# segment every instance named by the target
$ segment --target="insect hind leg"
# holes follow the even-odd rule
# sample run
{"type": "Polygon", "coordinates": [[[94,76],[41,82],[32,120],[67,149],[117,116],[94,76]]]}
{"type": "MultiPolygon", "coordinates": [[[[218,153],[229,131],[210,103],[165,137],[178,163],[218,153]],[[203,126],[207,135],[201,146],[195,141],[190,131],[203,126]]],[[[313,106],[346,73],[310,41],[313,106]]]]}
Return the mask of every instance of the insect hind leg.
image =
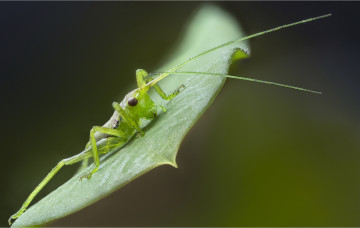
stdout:
{"type": "Polygon", "coordinates": [[[12,224],[13,220],[15,220],[23,214],[33,199],[40,191],[55,175],[64,165],[71,165],[91,156],[90,152],[85,150],[85,151],[79,154],[72,157],[61,160],[48,174],[33,191],[28,197],[18,212],[11,216],[8,221],[10,226],[12,224]]]}
{"type": "MultiPolygon", "coordinates": [[[[77,172],[76,173],[76,174],[80,172],[89,166],[89,158],[85,158],[81,163],[80,167],[79,167],[77,172]]],[[[90,146],[90,142],[88,142],[85,147],[85,150],[89,148],[90,146]]]]}

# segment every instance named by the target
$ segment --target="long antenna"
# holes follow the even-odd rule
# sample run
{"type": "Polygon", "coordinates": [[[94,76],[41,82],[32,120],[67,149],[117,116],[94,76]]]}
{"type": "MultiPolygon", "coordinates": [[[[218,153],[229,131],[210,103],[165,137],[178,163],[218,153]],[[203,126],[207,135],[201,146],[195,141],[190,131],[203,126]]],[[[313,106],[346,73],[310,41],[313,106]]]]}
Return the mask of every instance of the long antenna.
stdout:
{"type": "MultiPolygon", "coordinates": [[[[316,91],[302,88],[288,85],[279,83],[261,80],[250,78],[246,77],[229,75],[223,74],[212,73],[200,72],[173,72],[169,74],[189,74],[206,75],[210,75],[223,77],[237,79],[265,84],[273,85],[288,88],[303,91],[318,94],[323,94],[320,92],[316,91]]],[[[149,75],[154,75],[163,74],[165,73],[152,73],[149,75]]]]}
{"type": "Polygon", "coordinates": [[[223,47],[239,42],[256,37],[262,35],[282,29],[290,27],[296,25],[301,24],[320,19],[325,18],[331,16],[331,14],[328,14],[324,15],[312,18],[306,19],[296,22],[289,24],[284,25],[261,32],[256,33],[233,41],[228,42],[210,49],[195,56],[190,58],[182,63],[179,64],[168,71],[163,73],[158,77],[146,84],[145,86],[149,88],[175,71],[191,61],[199,57],[209,53],[223,47]]]}

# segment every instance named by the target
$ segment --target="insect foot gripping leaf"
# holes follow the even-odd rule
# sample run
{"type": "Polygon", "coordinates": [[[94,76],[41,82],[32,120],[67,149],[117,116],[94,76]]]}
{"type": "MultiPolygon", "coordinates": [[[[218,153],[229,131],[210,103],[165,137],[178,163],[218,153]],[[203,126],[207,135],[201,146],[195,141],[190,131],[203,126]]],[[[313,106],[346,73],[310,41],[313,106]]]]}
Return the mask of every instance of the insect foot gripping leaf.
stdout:
{"type": "MultiPolygon", "coordinates": [[[[168,94],[183,84],[185,88],[173,99],[165,104],[167,111],[159,115],[147,127],[143,128],[146,136],[140,137],[135,137],[124,147],[114,149],[100,160],[100,165],[97,173],[88,181],[79,182],[79,178],[94,168],[92,165],[76,175],[71,179],[24,212],[15,222],[12,226],[33,226],[45,223],[70,214],[83,208],[102,198],[155,167],[166,164],[176,167],[176,153],[183,138],[195,122],[211,103],[223,85],[225,78],[211,75],[200,75],[189,74],[181,76],[170,76],[158,83],[168,94]]],[[[174,55],[158,72],[165,72],[189,58],[226,42],[237,39],[243,35],[234,19],[222,10],[210,5],[204,5],[197,13],[187,27],[183,40],[174,55]]],[[[186,71],[209,72],[221,74],[226,74],[233,59],[245,58],[249,50],[246,42],[238,42],[206,54],[188,62],[181,70],[186,71]]],[[[160,100],[153,91],[149,95],[156,101],[160,100]]]]}

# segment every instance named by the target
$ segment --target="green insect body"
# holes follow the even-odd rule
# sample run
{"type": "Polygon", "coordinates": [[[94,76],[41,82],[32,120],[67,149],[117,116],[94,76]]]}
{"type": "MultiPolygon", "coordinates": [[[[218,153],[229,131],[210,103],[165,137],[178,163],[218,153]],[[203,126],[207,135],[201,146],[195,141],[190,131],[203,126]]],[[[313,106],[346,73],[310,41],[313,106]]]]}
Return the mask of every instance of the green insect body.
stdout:
{"type": "Polygon", "coordinates": [[[141,136],[145,134],[142,129],[145,125],[143,123],[152,121],[162,112],[166,112],[165,108],[155,103],[148,94],[149,89],[153,88],[160,96],[163,100],[170,100],[177,96],[185,86],[181,84],[178,89],[169,95],[166,95],[157,83],[158,82],[168,76],[174,74],[208,75],[246,80],[256,82],[275,85],[308,92],[319,93],[319,92],[288,85],[249,78],[222,74],[198,72],[182,72],[176,71],[188,63],[204,55],[226,46],[281,29],[330,16],[330,14],[322,16],[308,19],[286,25],[281,26],[261,32],[236,40],[217,46],[199,54],[177,65],[166,72],[149,74],[144,70],[136,70],[136,79],[138,88],[128,93],[121,103],[113,102],[112,106],[115,110],[111,118],[102,126],[94,126],[90,132],[90,139],[86,146],[84,151],[72,157],[64,159],[57,164],[29,196],[23,204],[19,211],[10,217],[8,222],[11,226],[12,220],[16,219],[23,214],[33,199],[38,193],[64,165],[70,165],[78,162],[83,161],[81,168],[82,169],[88,166],[88,159],[92,157],[94,160],[94,168],[87,174],[81,177],[81,179],[85,178],[89,179],[98,171],[99,165],[99,154],[105,154],[113,149],[122,147],[131,139],[136,135],[141,136]],[[158,76],[154,80],[152,76],[158,76]]]}

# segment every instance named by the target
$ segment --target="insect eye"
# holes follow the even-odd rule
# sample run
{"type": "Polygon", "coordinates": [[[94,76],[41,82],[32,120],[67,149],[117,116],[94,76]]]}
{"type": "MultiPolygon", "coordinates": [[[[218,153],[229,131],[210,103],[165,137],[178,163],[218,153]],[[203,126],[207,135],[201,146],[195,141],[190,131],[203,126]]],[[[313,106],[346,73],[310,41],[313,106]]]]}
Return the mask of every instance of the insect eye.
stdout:
{"type": "Polygon", "coordinates": [[[132,97],[128,99],[128,105],[133,106],[137,105],[138,101],[136,98],[132,97]]]}

